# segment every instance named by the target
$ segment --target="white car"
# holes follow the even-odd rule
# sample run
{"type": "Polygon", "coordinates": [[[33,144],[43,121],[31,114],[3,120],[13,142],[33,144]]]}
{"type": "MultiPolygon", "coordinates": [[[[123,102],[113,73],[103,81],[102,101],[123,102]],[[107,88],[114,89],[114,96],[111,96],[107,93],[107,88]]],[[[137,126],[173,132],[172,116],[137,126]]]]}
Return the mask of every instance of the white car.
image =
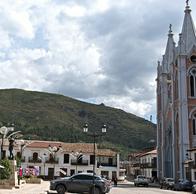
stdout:
{"type": "Polygon", "coordinates": [[[136,179],[134,179],[134,185],[137,186],[142,185],[143,186],[147,186],[148,188],[148,179],[143,175],[138,175],[136,179]]]}

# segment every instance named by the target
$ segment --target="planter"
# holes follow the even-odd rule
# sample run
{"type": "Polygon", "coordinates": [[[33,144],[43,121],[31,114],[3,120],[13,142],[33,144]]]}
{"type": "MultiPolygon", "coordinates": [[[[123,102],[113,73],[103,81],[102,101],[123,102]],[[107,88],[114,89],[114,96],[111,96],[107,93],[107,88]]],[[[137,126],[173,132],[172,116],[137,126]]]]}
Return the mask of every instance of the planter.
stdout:
{"type": "Polygon", "coordinates": [[[43,179],[37,178],[29,178],[25,180],[27,182],[25,183],[34,184],[41,184],[42,180],[43,179]]]}
{"type": "Polygon", "coordinates": [[[12,180],[0,180],[0,189],[12,189],[14,186],[14,184],[12,180]]]}

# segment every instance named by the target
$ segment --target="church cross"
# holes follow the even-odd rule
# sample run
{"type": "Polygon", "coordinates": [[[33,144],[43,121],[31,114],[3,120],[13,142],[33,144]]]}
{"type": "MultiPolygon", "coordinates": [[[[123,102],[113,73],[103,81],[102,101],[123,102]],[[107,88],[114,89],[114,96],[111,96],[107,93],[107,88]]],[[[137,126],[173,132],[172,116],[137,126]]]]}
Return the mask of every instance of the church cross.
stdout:
{"type": "Polygon", "coordinates": [[[186,5],[189,6],[189,0],[186,0],[186,5]]]}
{"type": "Polygon", "coordinates": [[[170,32],[172,32],[172,24],[170,24],[169,27],[170,32]]]}

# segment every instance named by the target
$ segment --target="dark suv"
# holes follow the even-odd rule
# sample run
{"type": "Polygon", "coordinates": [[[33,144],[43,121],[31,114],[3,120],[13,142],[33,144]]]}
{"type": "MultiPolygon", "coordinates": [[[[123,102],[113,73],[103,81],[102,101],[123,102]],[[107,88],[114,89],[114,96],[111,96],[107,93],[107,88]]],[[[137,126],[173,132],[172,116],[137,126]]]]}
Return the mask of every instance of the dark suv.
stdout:
{"type": "Polygon", "coordinates": [[[64,194],[65,192],[76,193],[84,193],[86,192],[91,194],[92,193],[94,188],[94,194],[104,194],[109,192],[111,187],[111,182],[108,180],[99,176],[95,175],[94,178],[94,183],[93,180],[93,175],[89,173],[81,173],[68,177],[67,177],[54,180],[50,181],[50,190],[56,190],[58,194],[64,194]],[[95,185],[95,187],[92,186],[95,185]]]}

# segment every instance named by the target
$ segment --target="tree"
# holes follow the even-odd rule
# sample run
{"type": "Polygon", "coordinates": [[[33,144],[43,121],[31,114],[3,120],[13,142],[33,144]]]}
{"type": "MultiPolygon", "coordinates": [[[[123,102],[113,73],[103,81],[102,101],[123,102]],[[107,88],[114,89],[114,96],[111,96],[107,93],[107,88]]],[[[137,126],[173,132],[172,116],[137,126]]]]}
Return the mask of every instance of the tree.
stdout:
{"type": "Polygon", "coordinates": [[[7,159],[3,159],[5,160],[0,160],[0,165],[1,165],[5,168],[0,168],[0,179],[9,179],[12,173],[11,165],[9,160],[7,159]]]}

